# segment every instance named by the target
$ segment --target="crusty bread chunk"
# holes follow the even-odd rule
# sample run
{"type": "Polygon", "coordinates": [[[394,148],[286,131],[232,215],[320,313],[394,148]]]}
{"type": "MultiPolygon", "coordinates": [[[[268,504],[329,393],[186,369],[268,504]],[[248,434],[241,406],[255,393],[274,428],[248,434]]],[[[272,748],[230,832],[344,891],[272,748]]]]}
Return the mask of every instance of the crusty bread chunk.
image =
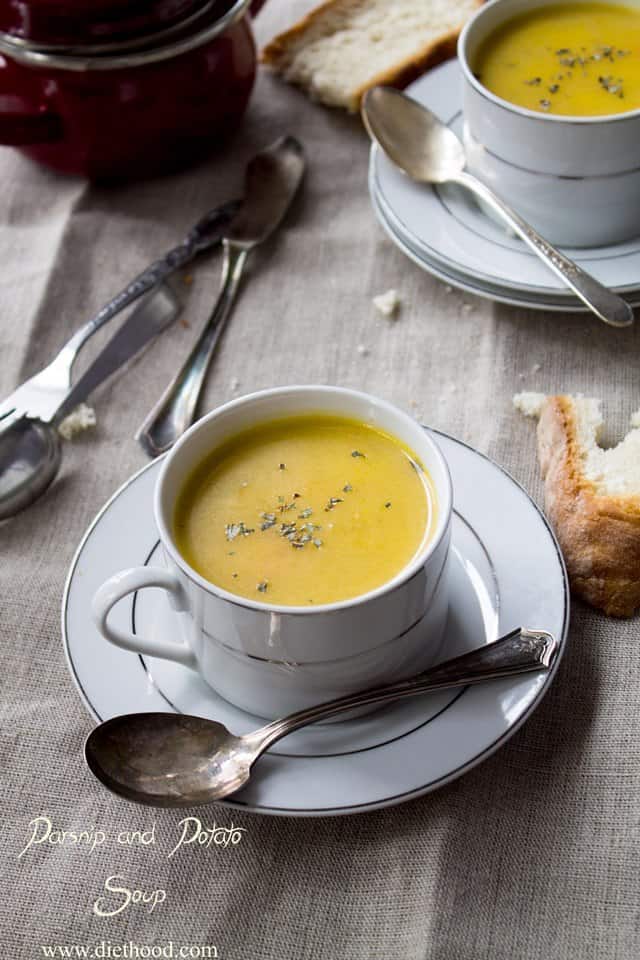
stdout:
{"type": "Polygon", "coordinates": [[[366,89],[378,84],[404,86],[431,66],[454,55],[457,36],[466,19],[481,5],[482,0],[328,0],[293,27],[270,42],[262,53],[262,61],[274,68],[286,81],[299,85],[314,99],[329,105],[356,111],[366,89]]]}
{"type": "Polygon", "coordinates": [[[515,406],[529,415],[538,416],[538,456],[545,487],[545,510],[554,528],[564,555],[573,591],[591,604],[614,616],[631,616],[640,605],[640,428],[640,416],[636,413],[631,421],[632,429],[618,445],[610,449],[602,449],[597,443],[603,423],[600,400],[566,395],[548,396],[533,394],[519,394],[514,399],[515,406]]]}

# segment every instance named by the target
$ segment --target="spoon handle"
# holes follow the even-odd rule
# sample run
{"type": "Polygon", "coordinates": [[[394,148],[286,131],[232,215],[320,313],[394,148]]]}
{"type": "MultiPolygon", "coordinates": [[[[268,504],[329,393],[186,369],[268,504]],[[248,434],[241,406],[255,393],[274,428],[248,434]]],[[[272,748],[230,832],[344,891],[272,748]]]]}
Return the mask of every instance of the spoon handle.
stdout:
{"type": "Polygon", "coordinates": [[[216,347],[227,321],[239,287],[240,281],[249,251],[225,239],[221,290],[210,317],[183,365],[168,386],[136,434],[136,438],[151,457],[156,457],[169,449],[193,421],[198,400],[206,374],[216,347]]]}
{"type": "Polygon", "coordinates": [[[200,253],[219,243],[225,230],[240,206],[239,202],[234,200],[221,205],[207,213],[192,229],[181,243],[169,251],[161,258],[153,262],[132,280],[79,329],[72,336],[64,345],[55,359],[59,361],[61,367],[64,362],[70,371],[77,354],[90,337],[124,309],[178,270],[184,267],[200,253]]]}
{"type": "Polygon", "coordinates": [[[464,170],[451,180],[471,191],[501,217],[543,261],[552,270],[564,281],[595,315],[607,324],[616,327],[630,326],[634,321],[633,311],[629,304],[621,297],[605,287],[542,237],[510,207],[506,204],[486,185],[464,170]]]}
{"type": "Polygon", "coordinates": [[[174,320],[180,309],[180,304],[168,285],[161,281],[156,289],[146,296],[98,354],[90,365],[74,383],[56,410],[45,420],[53,424],[57,424],[80,403],[84,401],[96,388],[138,354],[148,342],[160,333],[174,320]]]}
{"type": "Polygon", "coordinates": [[[361,706],[395,700],[431,691],[457,686],[464,686],[488,680],[541,670],[549,670],[555,661],[559,648],[558,641],[548,632],[518,628],[492,643],[445,662],[406,680],[356,693],[294,713],[284,719],[276,720],[244,738],[251,741],[260,753],[284,736],[308,724],[329,718],[361,706]]]}

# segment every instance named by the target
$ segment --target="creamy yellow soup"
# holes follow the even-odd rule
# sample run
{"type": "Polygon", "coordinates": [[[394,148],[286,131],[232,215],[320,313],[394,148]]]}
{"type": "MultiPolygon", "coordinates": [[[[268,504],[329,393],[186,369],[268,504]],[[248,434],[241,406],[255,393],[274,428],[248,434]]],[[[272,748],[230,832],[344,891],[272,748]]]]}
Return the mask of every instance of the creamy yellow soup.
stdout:
{"type": "Polygon", "coordinates": [[[511,103],[537,111],[558,115],[589,116],[615,114],[640,108],[640,8],[597,2],[560,3],[521,15],[510,20],[492,34],[481,46],[473,66],[477,78],[487,89],[511,103]]]}
{"type": "Polygon", "coordinates": [[[414,558],[431,535],[435,521],[435,501],[432,482],[415,454],[393,437],[361,422],[323,414],[313,414],[265,422],[230,439],[207,458],[186,481],[176,503],[173,528],[177,546],[185,560],[208,581],[240,596],[263,602],[287,605],[314,605],[354,598],[388,582],[414,558]]]}

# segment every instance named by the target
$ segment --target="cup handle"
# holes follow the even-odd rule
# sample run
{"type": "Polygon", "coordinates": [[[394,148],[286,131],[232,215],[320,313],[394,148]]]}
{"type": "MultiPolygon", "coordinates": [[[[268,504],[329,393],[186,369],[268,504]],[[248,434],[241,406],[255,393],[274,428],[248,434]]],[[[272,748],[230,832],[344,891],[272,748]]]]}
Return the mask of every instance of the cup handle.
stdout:
{"type": "Polygon", "coordinates": [[[139,567],[121,571],[110,578],[97,590],[92,602],[92,612],[94,621],[99,631],[108,641],[121,648],[146,655],[170,660],[197,670],[197,662],[194,654],[185,642],[173,643],[168,641],[147,639],[108,624],[108,616],[113,606],[128,595],[146,587],[159,587],[167,591],[172,607],[179,612],[187,609],[186,599],[182,586],[175,576],[160,568],[150,567],[139,567]]]}

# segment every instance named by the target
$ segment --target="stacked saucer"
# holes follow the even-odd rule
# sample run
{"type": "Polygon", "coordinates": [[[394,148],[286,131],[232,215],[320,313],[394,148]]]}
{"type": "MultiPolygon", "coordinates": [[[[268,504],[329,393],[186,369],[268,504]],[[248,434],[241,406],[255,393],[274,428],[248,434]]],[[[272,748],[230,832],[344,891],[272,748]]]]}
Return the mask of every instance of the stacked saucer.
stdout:
{"type": "MultiPolygon", "coordinates": [[[[369,187],[375,213],[393,242],[420,267],[451,285],[492,300],[529,308],[570,312],[585,311],[584,305],[522,242],[482,212],[468,193],[455,186],[432,187],[415,183],[398,170],[377,147],[373,145],[370,158],[369,187]]],[[[567,249],[567,254],[602,283],[624,296],[633,306],[640,305],[640,241],[639,237],[631,241],[599,248],[567,249]]],[[[407,89],[408,94],[438,115],[462,140],[461,81],[457,61],[449,61],[418,80],[407,89]]]]}

